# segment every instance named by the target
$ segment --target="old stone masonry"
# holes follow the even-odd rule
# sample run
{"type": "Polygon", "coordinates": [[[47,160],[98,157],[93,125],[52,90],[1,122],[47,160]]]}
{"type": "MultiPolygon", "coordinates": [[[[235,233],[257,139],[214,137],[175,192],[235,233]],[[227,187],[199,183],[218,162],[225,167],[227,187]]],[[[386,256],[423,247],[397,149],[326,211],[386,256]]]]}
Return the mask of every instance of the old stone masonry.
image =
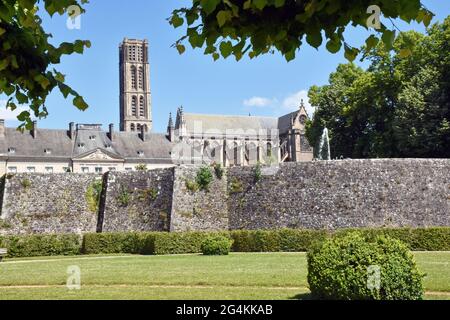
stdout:
{"type": "Polygon", "coordinates": [[[253,166],[227,168],[222,178],[215,176],[207,191],[192,187],[200,168],[195,166],[182,166],[138,172],[109,172],[103,175],[67,173],[57,174],[7,174],[2,178],[1,195],[0,235],[129,231],[185,231],[288,228],[329,229],[352,227],[417,227],[450,226],[450,160],[407,159],[403,160],[364,160],[322,161],[299,163],[286,163],[271,167],[262,167],[261,176],[253,166]]]}

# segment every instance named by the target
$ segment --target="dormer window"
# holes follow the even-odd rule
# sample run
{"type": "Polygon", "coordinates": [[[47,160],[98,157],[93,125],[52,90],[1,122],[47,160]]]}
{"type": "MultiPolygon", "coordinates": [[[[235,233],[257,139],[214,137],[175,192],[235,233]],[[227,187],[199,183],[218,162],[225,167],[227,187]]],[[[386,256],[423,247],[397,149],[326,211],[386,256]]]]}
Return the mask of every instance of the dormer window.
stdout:
{"type": "Polygon", "coordinates": [[[85,144],[83,143],[79,143],[78,146],[78,148],[84,148],[85,146],[85,144]]]}
{"type": "Polygon", "coordinates": [[[112,146],[110,144],[106,144],[105,147],[107,149],[112,149],[112,146]]]}
{"type": "Polygon", "coordinates": [[[8,153],[13,154],[17,153],[16,152],[16,149],[12,147],[8,148],[8,153]]]}
{"type": "Polygon", "coordinates": [[[96,136],[95,135],[91,135],[90,137],[89,135],[89,138],[91,141],[95,141],[96,140],[96,136]]]}
{"type": "Polygon", "coordinates": [[[52,152],[52,150],[50,149],[44,149],[44,153],[48,155],[50,155],[52,152]]]}
{"type": "Polygon", "coordinates": [[[139,157],[144,157],[144,155],[145,155],[143,151],[138,151],[137,153],[139,157]]]}

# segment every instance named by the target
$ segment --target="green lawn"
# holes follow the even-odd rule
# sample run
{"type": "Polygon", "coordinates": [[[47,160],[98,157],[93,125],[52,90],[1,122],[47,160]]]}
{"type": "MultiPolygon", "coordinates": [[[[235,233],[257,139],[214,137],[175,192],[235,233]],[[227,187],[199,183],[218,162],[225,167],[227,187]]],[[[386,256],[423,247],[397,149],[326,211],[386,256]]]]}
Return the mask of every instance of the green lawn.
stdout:
{"type": "MultiPolygon", "coordinates": [[[[24,259],[9,259],[0,264],[0,299],[195,299],[308,299],[306,257],[305,253],[295,253],[245,254],[235,253],[224,257],[207,257],[199,255],[157,256],[89,256],[24,259]],[[67,266],[78,265],[81,269],[81,290],[70,291],[66,288],[67,266]]],[[[427,274],[425,285],[428,299],[450,299],[450,252],[415,253],[420,269],[427,274]]]]}

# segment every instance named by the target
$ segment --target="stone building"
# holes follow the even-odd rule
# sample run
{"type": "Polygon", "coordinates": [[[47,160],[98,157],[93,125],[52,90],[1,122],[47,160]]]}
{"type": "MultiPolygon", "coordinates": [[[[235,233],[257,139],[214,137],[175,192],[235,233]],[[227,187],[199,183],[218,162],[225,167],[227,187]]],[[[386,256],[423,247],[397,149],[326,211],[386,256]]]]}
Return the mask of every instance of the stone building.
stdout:
{"type": "Polygon", "coordinates": [[[25,172],[50,173],[76,172],[81,173],[102,173],[108,171],[118,171],[135,170],[138,165],[146,165],[148,169],[169,167],[180,164],[219,163],[225,166],[245,166],[260,163],[270,164],[284,162],[312,161],[313,151],[305,136],[305,124],[308,116],[302,101],[298,110],[281,117],[238,116],[185,113],[182,107],[178,109],[174,123],[170,114],[166,133],[153,133],[148,41],[125,39],[119,47],[120,89],[120,130],[115,132],[113,123],[106,132],[100,124],[80,124],[70,123],[66,130],[38,129],[36,121],[32,130],[22,133],[13,128],[6,128],[4,120],[0,120],[0,174],[25,172]]]}

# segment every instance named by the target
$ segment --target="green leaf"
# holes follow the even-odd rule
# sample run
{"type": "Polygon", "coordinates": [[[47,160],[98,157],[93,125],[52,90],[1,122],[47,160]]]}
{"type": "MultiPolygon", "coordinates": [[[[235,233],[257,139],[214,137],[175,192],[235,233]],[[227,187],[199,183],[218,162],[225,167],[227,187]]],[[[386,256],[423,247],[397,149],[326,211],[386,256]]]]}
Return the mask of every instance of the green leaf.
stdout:
{"type": "Polygon", "coordinates": [[[285,53],[285,59],[289,62],[295,59],[296,53],[295,54],[295,49],[294,49],[292,50],[291,50],[285,53]]]}
{"type": "Polygon", "coordinates": [[[79,96],[76,96],[73,100],[73,104],[79,109],[83,111],[87,109],[88,107],[87,103],[84,101],[83,97],[79,96]]]}
{"type": "Polygon", "coordinates": [[[320,31],[316,32],[315,32],[307,34],[306,39],[307,43],[311,45],[312,47],[317,48],[322,44],[323,39],[320,31]]]}
{"type": "Polygon", "coordinates": [[[396,32],[395,30],[386,30],[383,32],[382,39],[382,40],[388,50],[392,49],[393,45],[395,40],[396,32]]]}
{"type": "Polygon", "coordinates": [[[431,12],[426,12],[423,17],[423,22],[426,27],[428,27],[430,24],[434,16],[431,12]]]}
{"type": "Polygon", "coordinates": [[[220,28],[221,27],[226,23],[226,22],[231,20],[232,19],[232,15],[231,11],[221,10],[217,15],[217,20],[220,28]]]}
{"type": "Polygon", "coordinates": [[[370,51],[372,49],[376,47],[379,42],[379,40],[376,36],[372,35],[366,39],[366,51],[370,51]]]}
{"type": "Polygon", "coordinates": [[[233,50],[233,46],[231,42],[229,41],[225,41],[221,43],[219,48],[221,53],[224,58],[226,58],[231,54],[233,50]]]}
{"type": "Polygon", "coordinates": [[[176,47],[180,55],[184,53],[185,51],[185,46],[180,44],[176,45],[176,47]]]}
{"type": "Polygon", "coordinates": [[[221,1],[222,0],[200,0],[200,4],[203,9],[207,15],[208,15],[215,11],[216,8],[221,1]]]}
{"type": "Polygon", "coordinates": [[[353,62],[356,58],[359,53],[359,51],[358,49],[347,46],[345,46],[345,51],[344,55],[347,60],[351,62],[353,62]]]}
{"type": "Polygon", "coordinates": [[[21,121],[25,121],[31,117],[30,112],[26,111],[24,111],[20,113],[17,117],[18,120],[21,121]]]}
{"type": "Polygon", "coordinates": [[[16,98],[19,104],[23,104],[28,103],[28,97],[24,94],[17,90],[16,91],[16,98]]]}
{"type": "Polygon", "coordinates": [[[61,83],[59,84],[58,85],[58,86],[60,90],[61,93],[63,94],[64,98],[67,98],[70,93],[72,93],[72,89],[68,86],[62,83],[61,83]]]}
{"type": "Polygon", "coordinates": [[[342,44],[340,40],[336,39],[331,39],[331,40],[327,42],[326,47],[328,51],[332,53],[336,53],[340,51],[342,44]]]}
{"type": "Polygon", "coordinates": [[[253,3],[257,9],[262,10],[264,9],[267,4],[267,0],[253,0],[253,3]]]}
{"type": "Polygon", "coordinates": [[[9,60],[7,59],[2,59],[4,60],[0,60],[0,71],[2,71],[8,67],[9,65],[9,60]]]}
{"type": "Polygon", "coordinates": [[[175,28],[177,28],[183,25],[184,21],[178,14],[174,14],[171,19],[170,22],[174,27],[175,28]]]}

